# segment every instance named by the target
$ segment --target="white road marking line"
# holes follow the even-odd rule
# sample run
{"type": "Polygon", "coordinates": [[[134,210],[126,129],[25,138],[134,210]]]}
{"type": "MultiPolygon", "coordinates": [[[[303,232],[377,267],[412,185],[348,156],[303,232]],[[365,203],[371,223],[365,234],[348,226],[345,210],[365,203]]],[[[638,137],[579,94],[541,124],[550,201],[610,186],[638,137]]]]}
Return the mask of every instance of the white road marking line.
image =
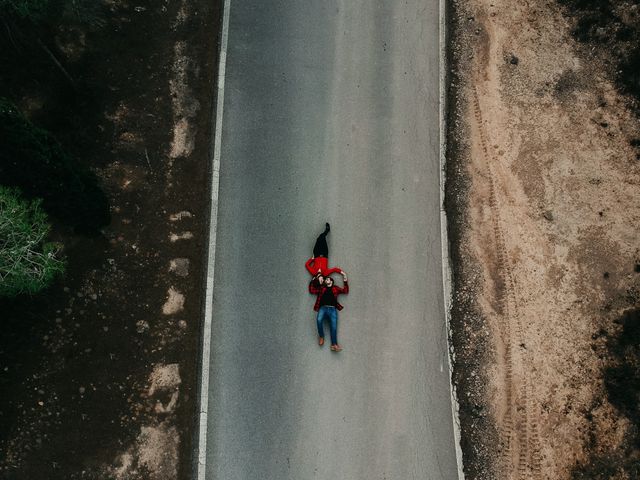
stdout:
{"type": "Polygon", "coordinates": [[[231,0],[225,0],[223,7],[223,17],[220,46],[215,109],[216,114],[213,149],[209,239],[206,290],[201,361],[201,370],[199,396],[199,409],[198,460],[196,466],[196,480],[205,480],[206,466],[209,382],[210,374],[211,340],[213,297],[217,227],[220,164],[225,82],[230,6],[231,0]]]}

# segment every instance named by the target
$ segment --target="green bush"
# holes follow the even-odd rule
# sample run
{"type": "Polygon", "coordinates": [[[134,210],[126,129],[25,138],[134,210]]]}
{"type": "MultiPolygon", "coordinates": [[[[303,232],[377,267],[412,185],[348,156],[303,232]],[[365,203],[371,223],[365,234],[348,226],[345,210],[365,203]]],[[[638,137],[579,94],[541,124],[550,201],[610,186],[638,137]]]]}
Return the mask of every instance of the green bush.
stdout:
{"type": "Polygon", "coordinates": [[[44,24],[53,25],[57,24],[64,19],[71,19],[90,26],[104,26],[104,21],[102,17],[103,3],[96,0],[0,0],[0,18],[5,18],[10,20],[26,21],[35,24],[44,24]]]}
{"type": "Polygon", "coordinates": [[[99,186],[97,177],[88,169],[69,156],[51,134],[33,125],[8,101],[0,98],[0,137],[2,141],[0,152],[0,181],[5,185],[19,188],[28,199],[43,198],[42,206],[51,216],[83,233],[91,233],[108,224],[110,220],[108,201],[104,193],[99,186]]]}
{"type": "Polygon", "coordinates": [[[612,449],[607,449],[605,441],[601,443],[601,439],[596,436],[596,429],[592,431],[592,445],[588,448],[591,454],[584,460],[577,463],[571,477],[576,480],[640,479],[640,460],[637,455],[640,444],[640,308],[632,308],[624,313],[616,322],[622,325],[622,330],[608,338],[607,345],[608,353],[604,360],[604,386],[607,399],[616,409],[629,425],[623,442],[612,449]]]}
{"type": "Polygon", "coordinates": [[[40,207],[41,201],[37,200],[28,201],[20,197],[19,192],[15,189],[0,186],[0,296],[10,297],[23,293],[33,294],[49,286],[56,276],[64,272],[64,263],[58,256],[59,249],[56,244],[46,241],[50,230],[46,215],[40,207]]]}
{"type": "MultiPolygon", "coordinates": [[[[622,331],[619,336],[613,338],[608,344],[610,351],[609,364],[604,369],[604,383],[609,401],[615,407],[640,430],[640,309],[633,309],[626,312],[619,321],[622,325],[622,331]]],[[[635,441],[640,444],[640,437],[635,441]]]]}
{"type": "Polygon", "coordinates": [[[47,14],[50,4],[50,0],[0,0],[0,12],[4,14],[3,16],[16,16],[19,18],[34,21],[42,20],[47,14]]]}
{"type": "MultiPolygon", "coordinates": [[[[572,33],[579,42],[589,43],[591,52],[599,50],[611,67],[612,77],[622,93],[633,96],[638,103],[640,99],[640,39],[640,17],[635,13],[640,5],[640,0],[631,0],[627,2],[617,2],[609,0],[558,0],[565,8],[565,14],[575,25],[572,33]]],[[[637,103],[634,108],[636,113],[640,114],[640,107],[637,103]]]]}

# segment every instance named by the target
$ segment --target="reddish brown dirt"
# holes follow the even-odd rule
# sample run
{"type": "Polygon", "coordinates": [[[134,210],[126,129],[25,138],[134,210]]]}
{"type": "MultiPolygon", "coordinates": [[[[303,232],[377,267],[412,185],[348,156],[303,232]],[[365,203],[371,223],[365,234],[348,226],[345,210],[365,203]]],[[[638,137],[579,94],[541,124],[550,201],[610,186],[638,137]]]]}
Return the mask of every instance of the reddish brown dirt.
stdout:
{"type": "Polygon", "coordinates": [[[455,264],[454,342],[458,353],[454,376],[461,398],[466,478],[543,479],[568,479],[597,452],[619,449],[628,438],[629,422],[607,400],[603,387],[604,367],[607,355],[604,337],[621,329],[614,321],[637,304],[640,276],[634,269],[640,250],[634,226],[640,222],[638,195],[640,168],[632,142],[639,134],[639,121],[631,107],[633,100],[619,93],[606,64],[573,39],[570,24],[557,4],[541,1],[517,3],[507,1],[465,0],[454,3],[456,41],[450,50],[456,66],[452,95],[448,208],[453,219],[451,234],[455,264]]]}

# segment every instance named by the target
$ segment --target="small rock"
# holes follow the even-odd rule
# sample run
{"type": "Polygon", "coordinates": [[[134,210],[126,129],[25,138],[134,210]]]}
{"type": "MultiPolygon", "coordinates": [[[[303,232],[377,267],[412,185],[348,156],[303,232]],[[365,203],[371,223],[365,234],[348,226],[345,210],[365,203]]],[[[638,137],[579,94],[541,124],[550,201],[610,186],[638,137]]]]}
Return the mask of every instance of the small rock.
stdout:
{"type": "Polygon", "coordinates": [[[147,394],[150,398],[157,392],[173,391],[177,389],[181,383],[181,377],[179,371],[179,365],[176,363],[172,364],[159,364],[155,365],[152,372],[149,377],[149,388],[147,394]]]}
{"type": "Polygon", "coordinates": [[[518,65],[519,61],[518,57],[512,54],[509,57],[509,63],[513,65],[518,65]]]}
{"type": "Polygon", "coordinates": [[[193,238],[193,233],[188,231],[180,233],[179,234],[173,233],[170,234],[169,238],[172,243],[181,240],[188,240],[193,238]]]}
{"type": "Polygon", "coordinates": [[[170,221],[174,222],[177,221],[181,220],[184,218],[191,218],[193,215],[188,211],[183,211],[170,215],[170,221]]]}
{"type": "Polygon", "coordinates": [[[167,299],[162,307],[162,311],[164,315],[171,315],[183,310],[184,306],[185,299],[184,295],[177,290],[173,287],[170,287],[167,293],[167,299]]]}
{"type": "Polygon", "coordinates": [[[138,320],[140,321],[136,322],[136,329],[137,333],[143,333],[149,329],[149,323],[143,320],[138,320]]]}
{"type": "Polygon", "coordinates": [[[185,258],[177,258],[170,260],[169,271],[174,273],[179,276],[184,277],[188,276],[189,270],[189,259],[185,258]]]}
{"type": "Polygon", "coordinates": [[[84,394],[86,390],[85,387],[81,386],[80,388],[79,386],[79,391],[80,395],[83,395],[84,394]]]}
{"type": "Polygon", "coordinates": [[[554,218],[552,212],[549,210],[548,210],[544,212],[543,215],[544,218],[549,221],[553,221],[554,218]]]}

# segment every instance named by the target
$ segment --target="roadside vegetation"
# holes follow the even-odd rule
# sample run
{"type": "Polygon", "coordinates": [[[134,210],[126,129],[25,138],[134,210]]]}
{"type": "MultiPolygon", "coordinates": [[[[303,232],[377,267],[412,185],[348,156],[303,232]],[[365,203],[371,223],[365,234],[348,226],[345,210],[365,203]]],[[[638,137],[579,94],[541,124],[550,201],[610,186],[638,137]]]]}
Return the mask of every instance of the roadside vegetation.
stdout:
{"type": "MultiPolygon", "coordinates": [[[[630,306],[622,316],[614,321],[615,329],[602,329],[594,337],[594,345],[603,339],[603,386],[601,396],[617,410],[621,422],[628,422],[629,426],[619,448],[611,448],[605,445],[595,432],[591,433],[588,446],[589,458],[577,466],[573,473],[573,479],[640,478],[640,460],[637,453],[640,440],[640,313],[638,307],[640,295],[631,288],[626,295],[626,303],[630,306]]],[[[616,87],[622,95],[626,96],[633,112],[640,117],[640,1],[634,0],[615,2],[608,0],[559,0],[566,16],[572,24],[572,35],[580,43],[591,51],[601,64],[605,66],[616,87]]],[[[628,142],[636,151],[636,159],[640,161],[640,139],[633,138],[628,142]]],[[[636,258],[635,273],[640,272],[640,265],[636,258]]],[[[594,407],[598,407],[602,400],[595,400],[594,407]]]]}
{"type": "Polygon", "coordinates": [[[18,63],[35,78],[40,67],[33,50],[40,51],[60,77],[73,84],[73,80],[49,45],[52,27],[73,17],[74,21],[97,22],[97,3],[78,0],[0,0],[0,18],[1,24],[0,43],[5,71],[0,96],[0,188],[0,296],[13,297],[20,294],[35,294],[47,287],[64,272],[63,247],[60,242],[52,242],[50,220],[84,234],[94,234],[110,222],[109,204],[94,173],[72,157],[50,132],[33,124],[20,111],[9,97],[18,96],[19,84],[13,88],[10,70],[18,63]]]}
{"type": "Polygon", "coordinates": [[[64,270],[64,263],[58,256],[59,246],[52,242],[47,241],[50,230],[46,215],[42,210],[40,200],[29,201],[22,198],[18,190],[8,188],[0,186],[0,243],[0,296],[6,296],[10,297],[23,293],[34,294],[50,285],[54,278],[64,270]]]}
{"type": "Polygon", "coordinates": [[[19,188],[25,196],[32,199],[39,198],[43,199],[43,208],[52,216],[64,224],[73,227],[78,231],[85,233],[95,232],[110,222],[109,206],[105,193],[99,188],[97,176],[70,156],[50,133],[33,125],[8,101],[0,98],[0,138],[4,138],[0,155],[0,177],[3,184],[19,188]]]}
{"type": "Polygon", "coordinates": [[[587,461],[577,466],[573,473],[573,479],[579,480],[635,479],[640,478],[640,460],[637,455],[640,435],[640,309],[630,309],[619,319],[614,322],[622,328],[609,338],[603,329],[598,336],[607,337],[605,345],[608,351],[603,369],[604,385],[604,393],[608,401],[616,408],[623,422],[629,422],[621,448],[602,448],[600,439],[595,432],[591,433],[588,447],[591,454],[587,461]]]}
{"type": "Polygon", "coordinates": [[[195,404],[196,366],[203,273],[200,259],[204,257],[208,183],[207,174],[212,86],[220,5],[216,2],[96,0],[0,0],[0,226],[0,321],[3,327],[0,345],[0,479],[52,480],[189,478],[195,404]],[[175,297],[181,301],[171,309],[164,304],[175,297]]]}
{"type": "Polygon", "coordinates": [[[634,98],[636,102],[634,106],[637,113],[640,113],[640,55],[640,0],[628,0],[620,2],[608,0],[559,0],[560,4],[564,6],[565,15],[573,22],[572,34],[576,40],[596,50],[598,55],[602,58],[603,64],[608,66],[611,75],[621,92],[634,98]]]}

